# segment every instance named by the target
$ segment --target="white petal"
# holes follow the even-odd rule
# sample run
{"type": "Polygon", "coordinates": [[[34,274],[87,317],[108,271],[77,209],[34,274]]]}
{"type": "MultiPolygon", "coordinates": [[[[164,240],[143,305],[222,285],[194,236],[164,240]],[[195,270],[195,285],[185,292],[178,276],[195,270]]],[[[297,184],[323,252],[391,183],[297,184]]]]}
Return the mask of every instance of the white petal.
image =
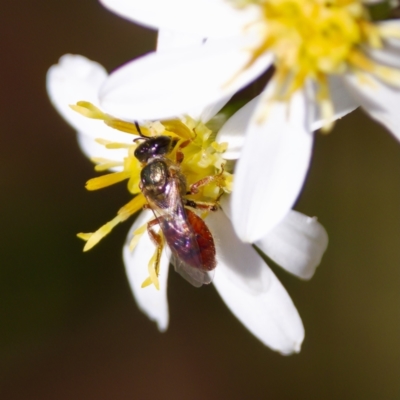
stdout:
{"type": "MultiPolygon", "coordinates": [[[[400,30],[400,19],[390,19],[392,20],[382,21],[376,22],[377,27],[382,33],[385,37],[384,42],[384,47],[395,48],[400,49],[400,39],[398,35],[400,30]]],[[[399,62],[398,57],[394,62],[399,62]]]]}
{"type": "MultiPolygon", "coordinates": [[[[247,132],[246,141],[236,168],[232,199],[233,221],[236,232],[242,240],[252,243],[264,237],[274,226],[280,222],[293,206],[301,189],[307,173],[312,151],[313,135],[308,128],[306,122],[308,118],[305,97],[302,92],[297,92],[292,97],[289,104],[276,102],[269,105],[268,111],[263,121],[259,122],[258,118],[266,111],[265,104],[261,100],[247,132]]],[[[267,92],[264,96],[270,96],[267,92]]]]}
{"type": "MultiPolygon", "coordinates": [[[[336,120],[341,118],[351,112],[355,109],[360,105],[354,98],[346,86],[341,77],[331,76],[329,79],[329,85],[330,97],[333,104],[334,112],[333,120],[336,120]]],[[[321,117],[319,107],[316,107],[316,114],[313,121],[311,123],[311,129],[314,131],[324,126],[324,121],[321,117]]]]}
{"type": "MultiPolygon", "coordinates": [[[[278,225],[273,228],[265,237],[253,243],[257,246],[270,258],[286,270],[291,273],[302,279],[310,279],[315,272],[316,267],[320,264],[322,256],[326,250],[328,243],[328,236],[324,227],[317,221],[316,217],[309,217],[296,211],[291,210],[278,225]]],[[[220,199],[220,204],[225,214],[228,218],[232,219],[232,212],[230,199],[231,195],[225,195],[220,199]]]]}
{"type": "Polygon", "coordinates": [[[195,45],[200,45],[204,44],[205,40],[204,36],[201,36],[193,34],[183,33],[166,29],[159,29],[157,37],[157,50],[158,52],[175,48],[178,48],[195,45]]]}
{"type": "Polygon", "coordinates": [[[160,331],[165,331],[168,326],[169,319],[167,295],[167,282],[169,262],[164,250],[161,259],[159,281],[161,290],[157,290],[153,285],[141,289],[141,285],[148,276],[148,263],[155,250],[155,246],[151,241],[147,233],[143,234],[136,248],[131,252],[129,249],[129,243],[132,237],[132,232],[139,227],[153,218],[153,214],[149,211],[144,211],[138,217],[134,223],[128,235],[127,241],[124,246],[123,251],[123,255],[127,276],[134,296],[138,306],[150,319],[156,322],[160,331]]]}
{"type": "Polygon", "coordinates": [[[258,295],[264,292],[271,284],[271,274],[269,268],[259,256],[252,246],[246,243],[241,242],[233,230],[232,223],[224,213],[219,211],[211,214],[206,221],[215,239],[217,259],[218,266],[216,272],[217,275],[221,264],[226,270],[224,274],[242,291],[247,292],[252,295],[258,295]]]}
{"type": "Polygon", "coordinates": [[[373,77],[362,73],[362,76],[348,75],[345,79],[349,88],[365,110],[370,116],[388,128],[399,141],[400,139],[400,114],[399,110],[400,98],[400,88],[393,87],[381,82],[373,77]]]}
{"type": "MultiPolygon", "coordinates": [[[[388,83],[384,83],[380,80],[370,75],[359,72],[358,75],[349,74],[345,76],[345,82],[355,98],[360,102],[362,106],[371,116],[389,129],[395,136],[400,141],[400,115],[398,105],[400,101],[400,89],[397,75],[397,82],[392,86],[388,83]]],[[[369,50],[368,55],[374,60],[383,65],[397,69],[397,74],[399,74],[400,64],[400,39],[396,38],[384,39],[384,47],[379,50],[369,50]]],[[[398,33],[400,30],[400,20],[378,22],[378,27],[384,30],[395,29],[398,33]]]]}
{"type": "Polygon", "coordinates": [[[252,116],[261,97],[257,96],[236,112],[222,127],[217,136],[216,141],[220,143],[224,142],[228,142],[228,147],[223,157],[228,160],[234,159],[238,159],[243,146],[244,145],[246,132],[252,116]]]}
{"type": "Polygon", "coordinates": [[[291,210],[284,219],[263,238],[255,243],[259,248],[275,262],[286,270],[302,279],[309,279],[314,275],[316,268],[319,264],[328,244],[328,236],[326,231],[316,218],[312,218],[298,212],[291,210]]]}
{"type": "Polygon", "coordinates": [[[207,222],[216,238],[217,254],[217,266],[213,282],[222,298],[232,312],[244,325],[248,330],[267,346],[284,354],[288,354],[300,351],[301,344],[304,338],[304,328],[299,315],[291,299],[282,285],[270,269],[258,255],[252,246],[241,242],[234,233],[231,223],[222,212],[218,212],[208,217],[207,222]]]}
{"type": "MultiPolygon", "coordinates": [[[[367,47],[363,48],[368,57],[379,64],[391,67],[396,69],[400,69],[400,37],[388,37],[383,40],[383,47],[380,49],[375,49],[367,47]]],[[[384,31],[389,31],[394,30],[397,35],[399,34],[400,30],[400,20],[391,20],[389,21],[382,21],[377,24],[377,28],[384,31]]]]}
{"type": "MultiPolygon", "coordinates": [[[[114,161],[121,162],[128,156],[127,149],[108,149],[104,146],[97,143],[93,137],[79,132],[77,134],[77,139],[79,146],[85,155],[89,158],[97,157],[98,158],[103,158],[114,161]]],[[[110,170],[117,171],[122,170],[122,167],[115,167],[110,170]]]]}
{"type": "Polygon", "coordinates": [[[367,49],[365,50],[369,58],[380,64],[396,68],[400,68],[400,63],[399,54],[400,50],[399,47],[399,43],[392,43],[387,42],[385,46],[381,49],[372,49],[374,50],[367,49]]]}
{"type": "Polygon", "coordinates": [[[231,98],[233,96],[229,95],[205,107],[203,106],[196,109],[194,109],[190,110],[187,114],[193,118],[195,120],[201,121],[202,123],[206,123],[216,115],[228,102],[231,98]]]}
{"type": "Polygon", "coordinates": [[[164,28],[177,31],[198,34],[205,36],[224,36],[237,33],[245,26],[256,18],[257,14],[257,8],[248,7],[244,10],[240,10],[236,9],[226,1],[222,0],[145,0],[100,0],[103,5],[121,16],[148,27],[155,29],[164,28]]]}
{"type": "Polygon", "coordinates": [[[79,55],[66,54],[60,58],[59,63],[51,67],[48,72],[46,82],[48,94],[52,103],[57,110],[70,125],[78,131],[95,138],[104,138],[109,140],[127,142],[132,140],[132,136],[115,130],[105,125],[103,121],[96,120],[87,118],[72,110],[69,106],[75,104],[79,101],[88,101],[99,107],[99,100],[98,95],[100,87],[106,79],[107,73],[103,67],[99,64],[79,55]]]}
{"type": "MultiPolygon", "coordinates": [[[[228,147],[224,155],[224,159],[238,159],[245,141],[246,132],[252,115],[257,107],[261,95],[257,96],[236,112],[222,127],[217,136],[217,142],[228,142],[228,147]]],[[[334,120],[341,118],[349,113],[360,105],[354,99],[341,79],[336,77],[331,77],[329,83],[331,97],[335,111],[334,120]]],[[[311,130],[314,131],[321,128],[324,124],[319,113],[319,109],[317,108],[316,115],[312,116],[311,126],[311,130]]]]}
{"type": "MultiPolygon", "coordinates": [[[[59,63],[51,67],[47,74],[47,89],[50,99],[55,107],[64,118],[77,130],[86,131],[85,122],[91,121],[70,109],[70,105],[82,100],[91,102],[98,107],[98,93],[99,89],[107,77],[107,71],[99,64],[79,55],[66,54],[60,58],[59,63]]],[[[99,124],[101,122],[95,121],[99,124]]]]}
{"type": "MultiPolygon", "coordinates": [[[[157,52],[173,49],[196,45],[202,45],[207,41],[204,37],[192,34],[183,33],[164,29],[160,29],[157,38],[157,52]]],[[[196,120],[206,123],[217,114],[230,99],[232,96],[228,96],[220,100],[205,107],[203,106],[198,109],[189,110],[187,114],[196,120]]]]}
{"type": "Polygon", "coordinates": [[[108,112],[120,118],[129,120],[156,119],[175,117],[214,103],[233,93],[260,75],[271,63],[271,55],[267,54],[259,58],[253,65],[237,75],[245,65],[251,55],[248,48],[244,47],[247,38],[236,38],[208,41],[205,45],[153,53],[128,63],[112,73],[101,90],[100,95],[101,104],[108,112]]]}

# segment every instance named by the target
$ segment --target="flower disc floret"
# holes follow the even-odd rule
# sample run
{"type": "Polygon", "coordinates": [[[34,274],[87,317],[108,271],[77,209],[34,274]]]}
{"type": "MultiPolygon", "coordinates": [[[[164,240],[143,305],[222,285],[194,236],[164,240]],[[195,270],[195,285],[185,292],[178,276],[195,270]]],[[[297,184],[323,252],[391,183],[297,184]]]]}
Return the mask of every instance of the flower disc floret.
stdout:
{"type": "Polygon", "coordinates": [[[400,75],[397,70],[381,65],[374,61],[367,55],[367,51],[383,48],[383,40],[387,35],[371,19],[365,5],[359,0],[242,0],[238,3],[234,0],[233,4],[238,7],[256,6],[260,7],[260,17],[258,21],[253,27],[257,29],[261,38],[260,44],[254,49],[248,66],[254,63],[258,57],[266,52],[272,52],[274,56],[276,90],[274,95],[274,99],[285,100],[305,84],[306,80],[310,78],[318,84],[319,88],[317,99],[320,103],[323,115],[329,122],[332,118],[333,108],[331,104],[327,79],[329,75],[337,75],[349,72],[365,71],[374,75],[386,82],[396,85],[400,85],[400,75]]]}

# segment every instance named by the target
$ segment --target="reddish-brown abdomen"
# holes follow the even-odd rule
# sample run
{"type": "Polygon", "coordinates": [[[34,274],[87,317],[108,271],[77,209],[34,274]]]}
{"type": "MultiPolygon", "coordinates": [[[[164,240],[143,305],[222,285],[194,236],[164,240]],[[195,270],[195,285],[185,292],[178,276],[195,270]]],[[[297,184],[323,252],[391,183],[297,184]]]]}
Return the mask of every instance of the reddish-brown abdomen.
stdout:
{"type": "Polygon", "coordinates": [[[200,252],[200,256],[202,263],[203,269],[209,271],[213,270],[216,266],[216,252],[213,238],[211,233],[202,218],[201,218],[193,212],[187,209],[186,210],[188,221],[192,228],[196,238],[200,252]]]}

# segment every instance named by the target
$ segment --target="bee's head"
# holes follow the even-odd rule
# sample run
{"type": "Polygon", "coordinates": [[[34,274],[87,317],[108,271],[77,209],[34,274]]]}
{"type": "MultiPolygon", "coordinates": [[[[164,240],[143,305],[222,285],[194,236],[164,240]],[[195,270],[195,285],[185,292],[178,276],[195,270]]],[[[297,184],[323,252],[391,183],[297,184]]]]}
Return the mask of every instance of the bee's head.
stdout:
{"type": "Polygon", "coordinates": [[[163,156],[171,152],[177,143],[179,139],[168,136],[157,136],[159,137],[146,138],[143,142],[139,144],[134,153],[135,157],[142,163],[147,163],[149,159],[159,156],[163,156]]]}

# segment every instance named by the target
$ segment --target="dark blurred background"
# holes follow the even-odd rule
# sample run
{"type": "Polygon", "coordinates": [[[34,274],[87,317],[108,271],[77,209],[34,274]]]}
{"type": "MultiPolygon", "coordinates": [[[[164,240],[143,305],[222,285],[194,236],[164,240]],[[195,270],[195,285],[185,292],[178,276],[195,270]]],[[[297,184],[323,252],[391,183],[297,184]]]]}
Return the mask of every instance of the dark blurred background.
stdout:
{"type": "Polygon", "coordinates": [[[121,247],[131,223],[125,223],[93,250],[84,254],[75,233],[94,229],[109,219],[128,198],[124,185],[90,194],[84,188],[85,181],[93,176],[93,167],[78,149],[74,133],[49,104],[45,88],[46,70],[66,53],[82,54],[101,63],[109,70],[154,48],[155,34],[121,19],[105,10],[94,0],[27,1],[3,3],[0,18],[1,33],[0,92],[1,231],[0,276],[0,398],[22,400],[39,399],[226,399],[399,399],[400,392],[400,146],[393,137],[359,111],[344,118],[330,135],[317,135],[314,158],[308,180],[296,207],[300,212],[318,216],[330,235],[329,248],[314,278],[309,282],[302,282],[278,269],[274,269],[294,300],[306,328],[306,338],[300,355],[284,357],[263,346],[231,315],[212,286],[196,290],[174,273],[169,280],[170,327],[164,335],[137,309],[126,280],[121,257],[121,247]]]}

